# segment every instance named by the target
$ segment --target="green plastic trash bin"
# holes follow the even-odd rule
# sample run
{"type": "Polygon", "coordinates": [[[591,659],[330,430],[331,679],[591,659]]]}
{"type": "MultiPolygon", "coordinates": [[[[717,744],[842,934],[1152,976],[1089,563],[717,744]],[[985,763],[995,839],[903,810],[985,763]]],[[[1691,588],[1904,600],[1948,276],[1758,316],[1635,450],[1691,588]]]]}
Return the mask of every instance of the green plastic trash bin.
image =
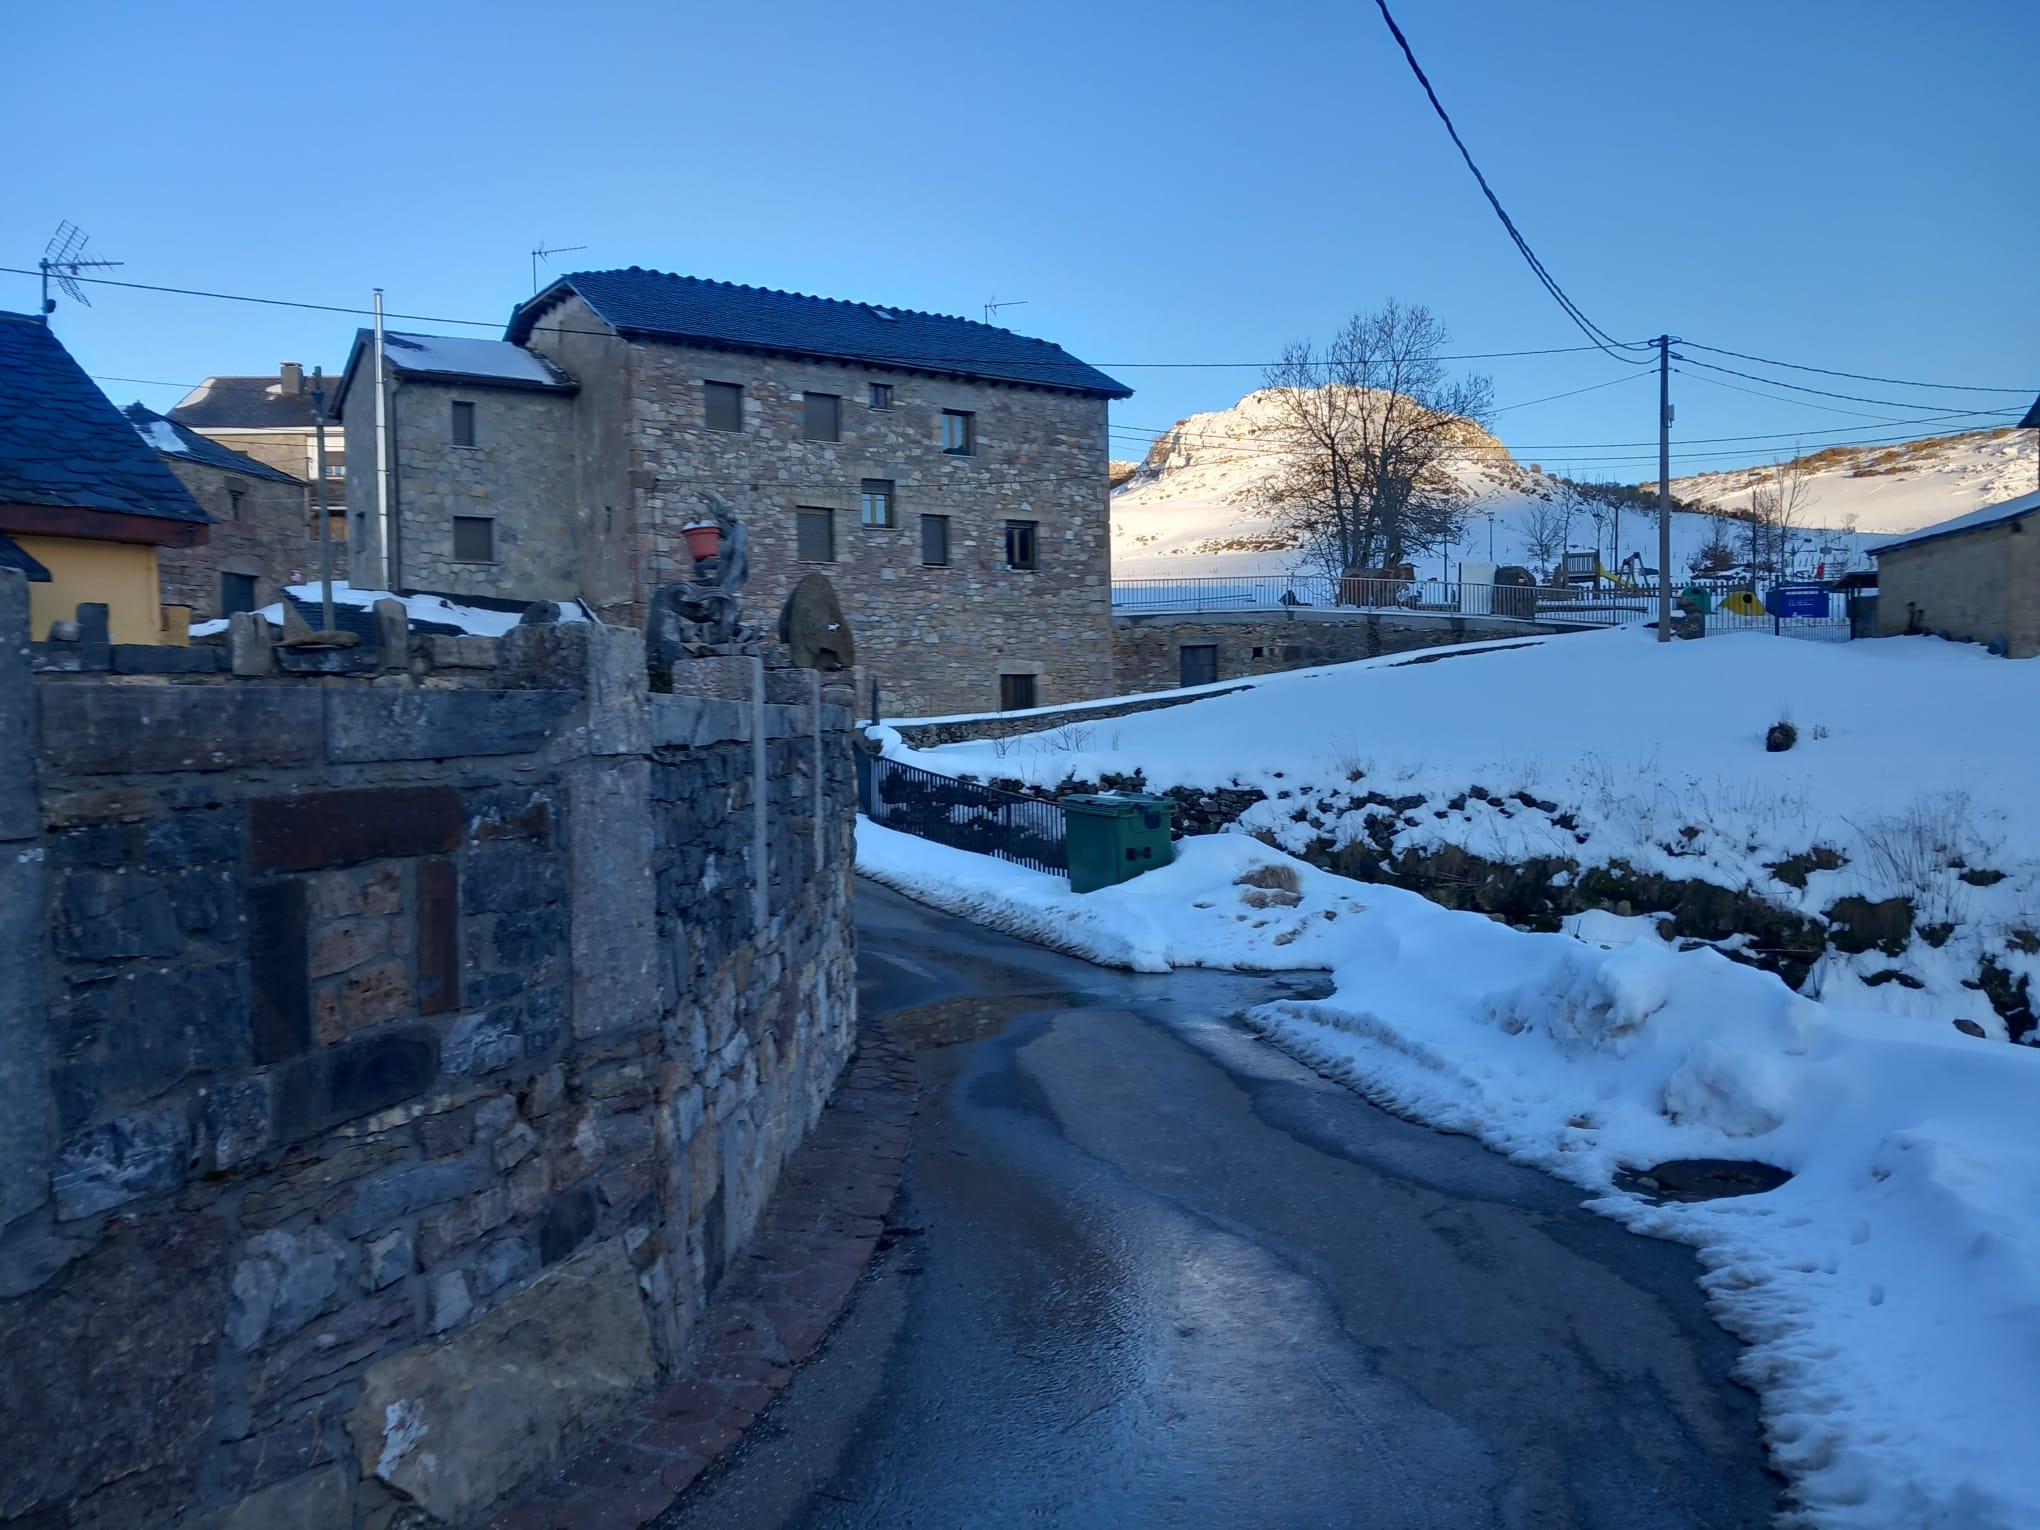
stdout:
{"type": "Polygon", "coordinates": [[[1066,818],[1070,884],[1073,892],[1086,893],[1124,882],[1143,873],[1171,863],[1171,824],[1176,805],[1171,798],[1142,794],[1078,794],[1060,799],[1066,818]]]}

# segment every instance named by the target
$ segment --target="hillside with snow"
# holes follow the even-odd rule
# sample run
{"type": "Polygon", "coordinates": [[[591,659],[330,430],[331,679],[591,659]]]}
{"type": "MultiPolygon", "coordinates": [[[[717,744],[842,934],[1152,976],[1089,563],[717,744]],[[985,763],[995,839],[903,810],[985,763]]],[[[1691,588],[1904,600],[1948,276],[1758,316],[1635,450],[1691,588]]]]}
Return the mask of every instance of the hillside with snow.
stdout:
{"type": "MultiPolygon", "coordinates": [[[[1287,460],[1278,405],[1264,389],[1223,410],[1191,415],[1157,438],[1145,459],[1116,483],[1112,501],[1113,573],[1123,579],[1256,575],[1308,571],[1304,552],[1263,509],[1263,498],[1287,460]]],[[[2004,430],[1934,438],[1892,446],[1830,449],[1808,458],[1802,558],[1836,571],[1867,562],[1866,547],[1883,535],[1917,528],[2032,489],[2040,470],[2030,433],[2004,430]]],[[[1450,470],[1468,490],[1472,512],[1458,546],[1421,559],[1419,575],[1452,577],[1463,560],[1530,565],[1523,519],[1533,501],[1550,501],[1559,489],[1555,476],[1516,461],[1498,439],[1469,422],[1450,470]]],[[[1656,563],[1656,530],[1653,516],[1630,510],[1576,522],[1568,542],[1577,550],[1599,546],[1611,568],[1635,550],[1656,563]]],[[[1675,499],[1730,510],[1745,509],[1771,463],[1673,480],[1675,499]]],[[[1718,529],[1707,514],[1674,512],[1673,565],[1679,576],[1718,529]]]]}

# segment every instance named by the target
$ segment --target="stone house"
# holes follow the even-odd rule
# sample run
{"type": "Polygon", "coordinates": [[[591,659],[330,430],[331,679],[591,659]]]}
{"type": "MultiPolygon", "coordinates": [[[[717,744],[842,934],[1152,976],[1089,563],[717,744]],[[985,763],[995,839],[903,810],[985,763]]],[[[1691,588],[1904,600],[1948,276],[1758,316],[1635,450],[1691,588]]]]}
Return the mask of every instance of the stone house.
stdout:
{"type": "Polygon", "coordinates": [[[1869,549],[1878,564],[1877,635],[1928,633],[2001,646],[2006,655],[2017,658],[2040,656],[2040,491],[1971,512],[1869,549]]]}
{"type": "MultiPolygon", "coordinates": [[[[122,411],[144,440],[214,520],[205,545],[160,550],[158,562],[161,603],[188,607],[193,619],[204,620],[260,608],[279,600],[284,585],[317,576],[318,550],[310,485],[279,468],[234,451],[134,402],[122,411]]],[[[345,544],[336,548],[336,573],[344,572],[345,544]]]]}
{"type": "Polygon", "coordinates": [[[1110,694],[1113,685],[1109,594],[1108,403],[1131,390],[1048,342],[964,319],[633,269],[567,274],[515,311],[506,338],[549,356],[582,385],[576,408],[578,492],[587,549],[580,562],[584,593],[605,617],[633,618],[650,588],[690,574],[682,528],[707,514],[709,493],[723,497],[748,527],[751,618],[769,624],[795,581],[818,570],[833,581],[856,638],[860,668],[883,692],[886,712],[901,715],[1018,708],[1110,694]]]}
{"type": "MultiPolygon", "coordinates": [[[[373,448],[359,454],[358,470],[348,481],[352,583],[355,587],[411,590],[520,603],[574,600],[581,592],[575,488],[574,381],[545,357],[502,340],[431,336],[384,331],[384,363],[389,457],[389,535],[384,537],[373,448]]],[[[359,331],[331,407],[356,428],[357,439],[374,441],[373,335],[359,331]]]]}
{"type": "Polygon", "coordinates": [[[163,549],[201,549],[207,541],[211,517],[38,318],[0,311],[0,533],[15,549],[6,561],[19,568],[27,562],[47,576],[30,584],[30,618],[34,634],[44,637],[53,621],[73,619],[81,603],[105,604],[113,642],[154,645],[165,639],[158,562],[163,549]]]}
{"type": "MultiPolygon", "coordinates": [[[[209,376],[168,412],[172,422],[308,482],[318,474],[319,459],[312,377],[298,362],[283,362],[275,376],[209,376]]],[[[343,431],[330,424],[332,377],[326,379],[329,421],[324,456],[329,493],[337,502],[346,478],[346,445],[343,431]]]]}

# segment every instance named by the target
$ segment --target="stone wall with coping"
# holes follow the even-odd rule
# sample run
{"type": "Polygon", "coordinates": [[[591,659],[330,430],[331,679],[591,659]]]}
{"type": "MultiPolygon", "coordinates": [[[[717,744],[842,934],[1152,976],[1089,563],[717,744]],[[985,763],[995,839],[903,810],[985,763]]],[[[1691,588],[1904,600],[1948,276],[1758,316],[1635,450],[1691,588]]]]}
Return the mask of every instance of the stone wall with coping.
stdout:
{"type": "Polygon", "coordinates": [[[589,541],[620,543],[599,561],[613,600],[604,617],[634,621],[649,590],[692,573],[681,528],[706,515],[705,493],[721,493],[747,525],[752,605],[769,619],[802,574],[819,571],[831,578],[854,630],[861,672],[882,687],[887,711],[914,716],[998,707],[1001,674],[1034,675],[1040,704],[1110,695],[1114,688],[1109,582],[1106,403],[1074,394],[818,360],[761,356],[607,337],[594,313],[576,299],[534,333],[531,342],[582,383],[582,411],[614,413],[616,428],[580,434],[582,493],[602,498],[603,530],[589,541]],[[705,381],[734,383],[744,388],[742,432],[710,430],[705,418],[705,381]],[[826,510],[833,519],[834,560],[807,564],[799,558],[798,512],[826,510]],[[809,390],[839,398],[839,441],[805,440],[801,400],[809,390]],[[1007,520],[1037,523],[1038,568],[1025,572],[1004,566],[1007,520]],[[893,526],[862,525],[859,489],[866,478],[895,484],[893,526]],[[952,409],[975,413],[976,452],[966,457],[942,451],[942,413],[952,409]],[[920,516],[948,516],[949,562],[940,568],[922,565],[920,516]],[[891,408],[869,407],[873,382],[891,386],[891,408]]]}
{"type": "Polygon", "coordinates": [[[853,1038],[850,717],[808,672],[768,671],[751,658],[682,663],[671,695],[648,696],[638,634],[584,624],[520,627],[498,643],[491,686],[439,689],[407,674],[190,683],[177,676],[34,675],[26,659],[26,586],[0,574],[0,1343],[10,1382],[0,1393],[0,1522],[126,1530],[366,1530],[475,1524],[523,1479],[577,1445],[688,1351],[706,1295],[743,1247],[784,1160],[818,1115],[853,1038]]]}
{"type": "Polygon", "coordinates": [[[1121,688],[1132,693],[1182,684],[1182,648],[1195,644],[1216,647],[1217,681],[1240,678],[1456,644],[1506,638],[1544,636],[1574,629],[1496,617],[1300,610],[1122,615],[1114,620],[1115,672],[1121,688]]]}

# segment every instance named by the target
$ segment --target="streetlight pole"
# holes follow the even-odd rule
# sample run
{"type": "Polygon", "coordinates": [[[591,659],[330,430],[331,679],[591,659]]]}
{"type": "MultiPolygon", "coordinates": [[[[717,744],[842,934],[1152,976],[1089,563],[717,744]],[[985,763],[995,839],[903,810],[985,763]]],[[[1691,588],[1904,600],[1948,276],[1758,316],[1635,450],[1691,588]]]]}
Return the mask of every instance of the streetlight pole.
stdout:
{"type": "Polygon", "coordinates": [[[1663,644],[1671,640],[1671,604],[1669,588],[1672,563],[1669,480],[1669,433],[1672,420],[1672,409],[1669,398],[1669,335],[1661,335],[1656,342],[1659,350],[1660,396],[1658,507],[1659,578],[1657,640],[1663,644]]]}

